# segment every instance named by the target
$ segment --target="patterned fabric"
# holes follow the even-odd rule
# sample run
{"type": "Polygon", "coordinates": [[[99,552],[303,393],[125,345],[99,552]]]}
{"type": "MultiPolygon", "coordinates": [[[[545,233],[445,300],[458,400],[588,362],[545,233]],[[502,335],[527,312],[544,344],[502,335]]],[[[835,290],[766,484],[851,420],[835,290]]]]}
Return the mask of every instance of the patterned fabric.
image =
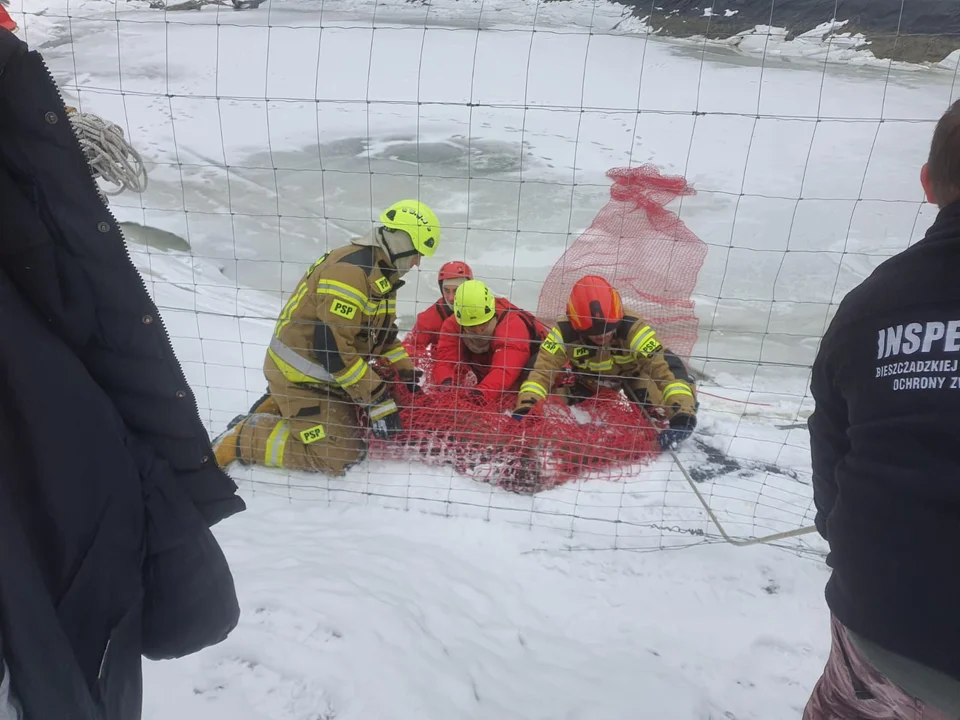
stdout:
{"type": "Polygon", "coordinates": [[[832,617],[831,623],[832,647],[824,672],[814,689],[803,715],[803,720],[956,720],[908,695],[867,662],[852,641],[845,627],[832,617]]]}

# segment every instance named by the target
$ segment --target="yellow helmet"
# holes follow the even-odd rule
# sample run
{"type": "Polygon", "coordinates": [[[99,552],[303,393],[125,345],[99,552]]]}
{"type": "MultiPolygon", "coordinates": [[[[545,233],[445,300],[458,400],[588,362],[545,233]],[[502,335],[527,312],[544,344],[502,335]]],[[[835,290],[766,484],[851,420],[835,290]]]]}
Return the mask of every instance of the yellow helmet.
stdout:
{"type": "Polygon", "coordinates": [[[392,205],[381,213],[380,221],[385,227],[406,232],[411,237],[415,249],[422,255],[429,257],[433,256],[436,251],[440,238],[440,230],[438,218],[435,214],[427,205],[416,200],[401,200],[392,205]]]}
{"type": "Polygon", "coordinates": [[[481,325],[489,321],[494,317],[496,312],[494,295],[482,281],[470,279],[464,282],[457,288],[454,300],[454,314],[459,325],[469,327],[481,325]]]}

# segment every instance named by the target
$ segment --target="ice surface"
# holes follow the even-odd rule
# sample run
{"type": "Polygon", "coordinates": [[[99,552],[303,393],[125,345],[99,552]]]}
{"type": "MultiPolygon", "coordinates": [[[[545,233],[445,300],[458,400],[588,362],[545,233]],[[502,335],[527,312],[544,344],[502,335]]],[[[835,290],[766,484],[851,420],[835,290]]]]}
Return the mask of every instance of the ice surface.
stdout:
{"type": "MultiPolygon", "coordinates": [[[[306,264],[367,226],[398,195],[427,199],[443,219],[444,241],[436,262],[462,257],[498,292],[527,307],[535,307],[543,277],[609,197],[608,168],[650,162],[687,177],[698,191],[671,206],[710,248],[693,297],[702,326],[691,363],[703,378],[700,434],[711,446],[756,463],[785,461],[796,475],[794,506],[777,523],[757,512],[775,484],[761,468],[740,478],[718,478],[712,492],[738,496],[724,511],[747,534],[779,531],[809,519],[809,466],[793,427],[808,414],[807,374],[821,335],[843,295],[885,258],[916,241],[934,215],[915,182],[933,123],[954,95],[954,73],[940,68],[839,64],[822,57],[787,62],[780,51],[758,56],[718,45],[654,41],[640,32],[612,33],[621,19],[619,6],[592,2],[533,4],[505,0],[477,5],[289,1],[242,13],[212,6],[193,13],[155,12],[135,3],[51,6],[42,14],[23,17],[26,32],[47,41],[44,54],[72,102],[117,121],[148,160],[151,183],[145,194],[118,196],[111,204],[119,219],[183,237],[190,253],[131,242],[136,260],[166,316],[184,315],[173,333],[213,433],[263,392],[262,355],[272,320],[306,264]],[[207,336],[202,319],[225,323],[222,333],[207,336]]],[[[410,278],[398,304],[402,328],[437,295],[430,263],[410,278]]],[[[636,489],[618,486],[598,501],[639,526],[655,521],[636,489]]],[[[410,467],[372,494],[410,500],[410,467]]],[[[421,492],[457,497],[462,479],[446,475],[421,492]]],[[[590,530],[619,542],[619,514],[590,530]]],[[[582,511],[579,494],[559,516],[561,525],[582,511]]],[[[703,516],[684,512],[695,526],[703,516]]],[[[377,474],[364,465],[365,482],[377,474]]],[[[687,460],[703,459],[693,447],[687,460]]]]}
{"type": "MultiPolygon", "coordinates": [[[[367,226],[382,206],[401,194],[428,198],[445,222],[443,258],[461,257],[520,305],[535,306],[540,280],[607,199],[609,167],[652,162],[688,177],[700,194],[677,203],[678,214],[711,248],[697,291],[703,330],[695,354],[702,357],[735,342],[738,352],[721,351],[720,358],[809,362],[809,338],[818,338],[854,268],[870,268],[862,256],[886,256],[908,245],[929,220],[916,179],[933,123],[953,97],[953,73],[937,69],[855,68],[819,62],[787,63],[772,57],[754,58],[722,48],[651,42],[640,36],[583,33],[584,25],[605,28],[614,6],[582,7],[573,25],[559,25],[556,4],[540,7],[537,34],[494,20],[494,5],[459,18],[431,5],[426,17],[415,8],[378,4],[376,21],[358,10],[348,16],[342,3],[325,3],[321,28],[306,1],[265,6],[256,12],[153,13],[119,7],[104,20],[85,5],[70,21],[74,42],[47,50],[46,57],[79,105],[117,120],[149,158],[152,184],[142,196],[120,196],[113,205],[121,219],[143,222],[147,212],[181,213],[194,254],[220,263],[240,286],[288,291],[309,259],[367,226]],[[748,333],[777,334],[769,326],[776,304],[790,301],[794,331],[759,343],[713,313],[732,299],[753,304],[748,333]]],[[[399,303],[407,321],[435,297],[427,268],[399,303]]],[[[519,4],[502,12],[522,13],[519,4]]]]}
{"type": "MultiPolygon", "coordinates": [[[[804,376],[822,332],[844,293],[888,256],[918,239],[934,213],[922,203],[916,177],[933,122],[954,95],[955,71],[878,63],[837,64],[836,55],[801,52],[806,61],[784,60],[785,42],[773,28],[758,28],[771,52],[752,54],[746,36],[737,51],[717,43],[661,42],[623,26],[621,6],[590,2],[535,4],[503,0],[476,5],[289,1],[244,14],[211,6],[194,13],[156,12],[138,3],[28,4],[21,26],[43,51],[70,100],[117,121],[147,158],[152,182],[143,196],[118,196],[112,206],[121,220],[181,235],[193,258],[167,257],[149,245],[136,253],[163,310],[242,315],[267,327],[306,263],[368,225],[380,208],[402,194],[427,198],[444,219],[444,242],[439,259],[464,258],[499,292],[530,308],[551,265],[609,197],[608,168],[650,162],[688,177],[699,193],[674,204],[681,218],[710,246],[694,297],[702,326],[692,365],[704,375],[705,407],[740,418],[751,406],[724,401],[741,388],[766,395],[754,382],[765,371],[804,376]],[[710,370],[724,362],[732,369],[721,377],[710,370]]],[[[259,389],[259,339],[220,338],[191,371],[207,401],[202,408],[214,431],[259,389]],[[230,385],[240,377],[255,387],[230,385]]],[[[399,306],[404,327],[436,295],[430,269],[413,276],[399,306]]],[[[772,404],[779,422],[803,417],[806,387],[786,381],[772,404]]],[[[703,430],[725,424],[706,415],[703,430]]],[[[814,32],[796,42],[817,45],[814,32]]]]}

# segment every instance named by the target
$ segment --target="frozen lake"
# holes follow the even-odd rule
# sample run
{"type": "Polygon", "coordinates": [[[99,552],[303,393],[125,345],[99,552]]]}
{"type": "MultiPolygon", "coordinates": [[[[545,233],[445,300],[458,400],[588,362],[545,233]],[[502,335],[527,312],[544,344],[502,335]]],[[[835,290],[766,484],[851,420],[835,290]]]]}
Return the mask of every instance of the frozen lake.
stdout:
{"type": "MultiPolygon", "coordinates": [[[[501,294],[534,309],[541,282],[559,256],[608,199],[607,169],[650,162],[687,178],[698,192],[671,207],[710,248],[695,291],[701,334],[695,355],[702,360],[806,366],[837,300],[881,260],[923,234],[934,213],[922,204],[917,177],[935,120],[955,95],[955,74],[944,70],[902,70],[747,56],[731,51],[648,40],[640,34],[609,34],[621,19],[615,6],[555,3],[536,9],[536,33],[530,32],[534,5],[474,3],[446,7],[291,1],[241,13],[207,7],[203,12],[120,11],[105,18],[87,10],[71,13],[72,45],[53,46],[45,53],[57,76],[83,107],[119,122],[150,161],[151,187],[141,196],[122,195],[113,202],[119,217],[171,231],[187,240],[195,256],[212,260],[239,286],[274,292],[292,287],[307,262],[366,226],[382,207],[401,196],[420,196],[434,207],[443,221],[444,241],[438,260],[464,259],[501,294]]],[[[429,262],[400,302],[405,322],[435,297],[434,269],[429,262]]]]}
{"type": "MultiPolygon", "coordinates": [[[[159,304],[212,433],[263,392],[262,355],[277,311],[309,262],[368,226],[382,208],[402,196],[419,196],[436,210],[444,226],[441,251],[410,278],[398,304],[403,328],[436,297],[435,271],[445,259],[463,259],[499,293],[535,310],[543,279],[610,197],[609,169],[653,163],[666,174],[684,175],[697,191],[669,205],[709,249],[693,295],[700,327],[691,365],[703,374],[700,434],[732,457],[786,468],[798,481],[760,469],[715,483],[714,501],[749,534],[810,523],[809,462],[806,432],[808,369],[825,326],[842,295],[885,258],[920,238],[935,214],[922,200],[918,179],[934,123],[955,95],[954,71],[862,65],[653,40],[633,31],[620,6],[582,1],[536,5],[513,1],[433,4],[273,1],[254,11],[165,12],[93,2],[27,19],[24,30],[45,40],[44,54],[68,100],[119,123],[147,160],[151,183],[144,194],[113,197],[111,207],[127,228],[135,261],[159,304]]],[[[536,500],[564,522],[593,503],[603,529],[616,517],[642,521],[672,502],[659,494],[672,473],[667,467],[638,474],[636,487],[587,482],[536,500]]],[[[358,473],[382,495],[425,498],[477,493],[476,485],[427,470],[366,467],[358,473]]],[[[489,514],[491,497],[487,488],[480,508],[489,514]]],[[[686,505],[669,519],[689,519],[686,505]]],[[[499,498],[513,513],[515,500],[499,498]]]]}

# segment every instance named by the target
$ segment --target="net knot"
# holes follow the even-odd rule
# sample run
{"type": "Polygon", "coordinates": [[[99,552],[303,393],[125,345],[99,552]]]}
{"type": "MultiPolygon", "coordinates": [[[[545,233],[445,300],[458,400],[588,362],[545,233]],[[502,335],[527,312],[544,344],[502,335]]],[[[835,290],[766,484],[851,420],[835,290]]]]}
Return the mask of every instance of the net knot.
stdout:
{"type": "Polygon", "coordinates": [[[694,195],[695,191],[683,176],[664,176],[657,167],[651,164],[647,164],[633,168],[612,168],[606,174],[613,182],[610,193],[614,201],[632,203],[636,209],[654,210],[662,207],[677,197],[684,195],[694,195]]]}

